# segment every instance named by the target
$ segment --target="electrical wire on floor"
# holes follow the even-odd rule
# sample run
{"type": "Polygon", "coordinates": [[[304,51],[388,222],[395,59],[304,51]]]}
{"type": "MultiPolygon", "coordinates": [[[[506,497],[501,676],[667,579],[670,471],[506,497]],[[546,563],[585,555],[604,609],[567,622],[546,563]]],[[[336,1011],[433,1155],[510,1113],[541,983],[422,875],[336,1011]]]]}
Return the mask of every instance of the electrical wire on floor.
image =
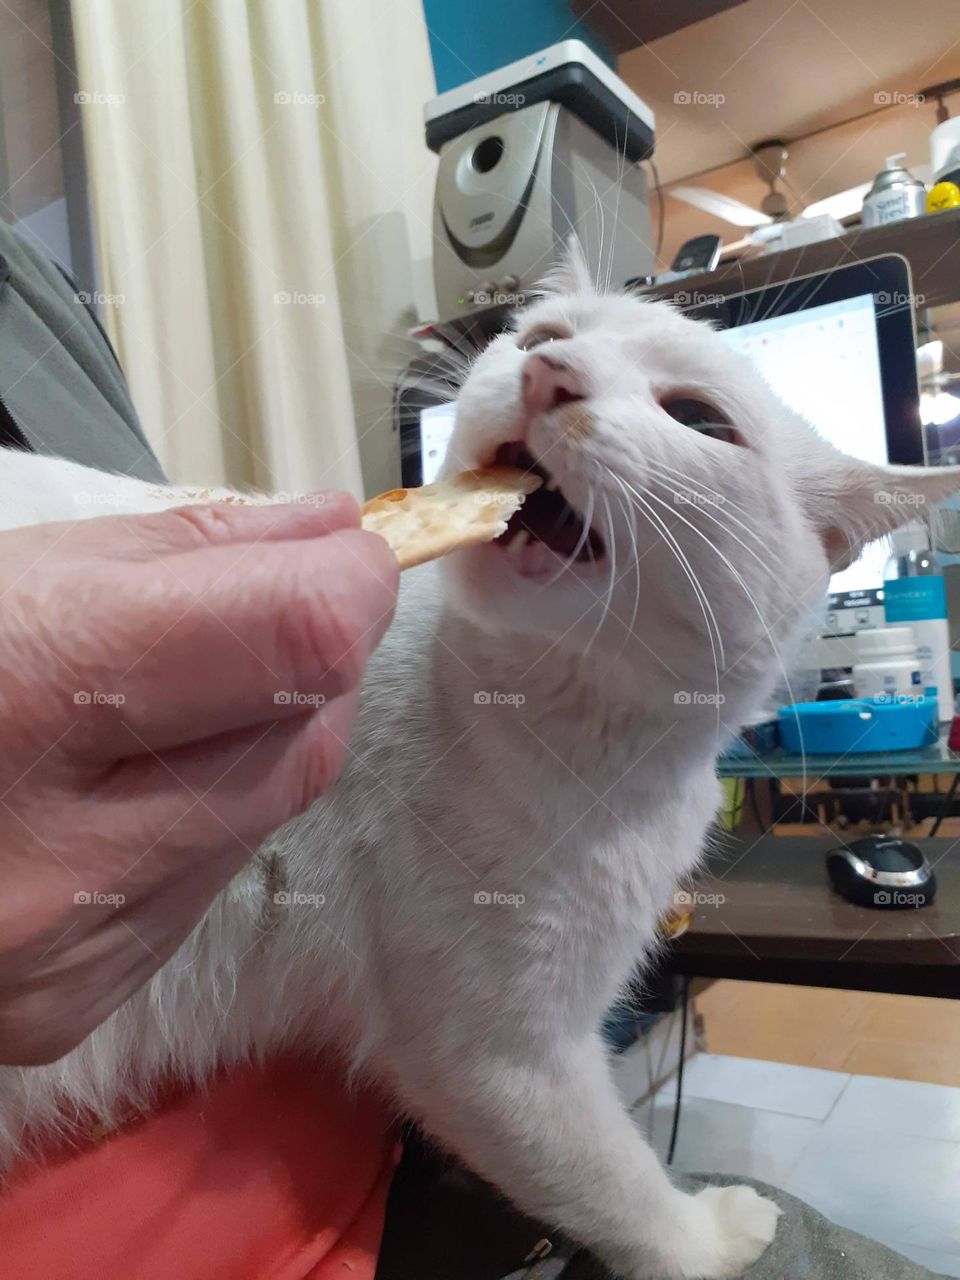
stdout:
{"type": "Polygon", "coordinates": [[[676,1094],[670,1139],[666,1160],[667,1165],[671,1165],[673,1161],[678,1134],[682,1100],[683,1077],[686,1051],[689,995],[689,979],[687,975],[682,975],[681,1028],[679,1058],[677,1072],[676,1094]]]}

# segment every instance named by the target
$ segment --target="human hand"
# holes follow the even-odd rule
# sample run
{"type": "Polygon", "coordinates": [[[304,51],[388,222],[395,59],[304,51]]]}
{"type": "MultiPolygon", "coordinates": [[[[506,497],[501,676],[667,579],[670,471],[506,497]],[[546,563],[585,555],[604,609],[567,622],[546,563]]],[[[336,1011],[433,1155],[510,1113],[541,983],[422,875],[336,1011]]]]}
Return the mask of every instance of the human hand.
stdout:
{"type": "Polygon", "coordinates": [[[318,506],[191,506],[148,516],[120,516],[18,529],[0,535],[0,1062],[24,1066],[57,1059],[84,1038],[165,962],[268,833],[310,805],[340,771],[365,663],[392,618],[399,571],[386,542],[360,529],[358,508],[347,495],[329,495],[318,506]]]}

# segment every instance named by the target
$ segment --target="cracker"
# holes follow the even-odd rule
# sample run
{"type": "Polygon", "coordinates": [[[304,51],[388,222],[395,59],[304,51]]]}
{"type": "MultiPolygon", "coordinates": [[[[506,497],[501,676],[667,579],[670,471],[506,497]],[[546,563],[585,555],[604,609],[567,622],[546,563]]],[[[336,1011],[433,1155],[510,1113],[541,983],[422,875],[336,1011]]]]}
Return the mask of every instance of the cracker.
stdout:
{"type": "Polygon", "coordinates": [[[368,501],[363,508],[362,527],[385,538],[397,556],[402,570],[440,557],[461,548],[494,540],[505,531],[509,520],[522,504],[526,496],[541,486],[540,477],[513,467],[500,466],[465,472],[420,488],[392,490],[368,501]]]}

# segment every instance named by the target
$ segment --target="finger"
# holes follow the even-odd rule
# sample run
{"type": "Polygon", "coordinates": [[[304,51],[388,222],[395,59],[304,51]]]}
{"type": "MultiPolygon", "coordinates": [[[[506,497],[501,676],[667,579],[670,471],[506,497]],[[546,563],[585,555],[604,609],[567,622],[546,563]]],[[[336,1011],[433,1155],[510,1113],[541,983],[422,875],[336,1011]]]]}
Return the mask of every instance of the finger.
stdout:
{"type": "MultiPolygon", "coordinates": [[[[360,525],[360,510],[354,498],[343,492],[311,494],[311,502],[279,503],[257,506],[245,506],[221,503],[180,506],[155,515],[133,517],[119,516],[114,519],[124,524],[130,554],[137,559],[181,553],[204,547],[238,543],[303,540],[360,525]]],[[[114,554],[112,531],[107,528],[100,533],[106,554],[114,554]]]]}
{"type": "MultiPolygon", "coordinates": [[[[211,901],[248,862],[269,833],[303,810],[329,785],[341,765],[357,698],[352,694],[316,714],[277,724],[275,735],[236,734],[171,753],[164,762],[156,758],[128,762],[111,780],[110,788],[89,797],[95,811],[89,819],[97,830],[108,826],[130,855],[126,864],[85,872],[84,885],[103,885],[125,901],[110,912],[93,937],[78,929],[62,938],[60,929],[31,968],[29,988],[20,1000],[6,1002],[0,1013],[0,1059],[11,1064],[34,1065],[58,1059],[98,1025],[165,962],[203,917],[211,901]],[[106,966],[112,974],[110,983],[95,980],[106,966]],[[184,782],[169,782],[178,773],[184,782]],[[131,828],[124,841],[123,825],[131,828]]],[[[262,907],[268,912],[283,881],[273,884],[264,872],[262,907]]]]}
{"type": "Polygon", "coordinates": [[[147,515],[118,514],[70,522],[59,522],[11,531],[3,535],[5,562],[39,563],[54,549],[60,557],[68,554],[140,561],[157,556],[174,555],[208,547],[242,543],[301,540],[360,525],[360,512],[356,501],[346,492],[312,494],[310,502],[248,506],[220,503],[183,506],[147,515]]]}
{"type": "Polygon", "coordinates": [[[397,562],[383,538],[353,529],[309,541],[212,548],[141,566],[113,566],[85,584],[77,619],[68,615],[79,604],[76,595],[64,604],[60,632],[69,639],[72,670],[92,672],[103,687],[90,689],[77,707],[78,729],[64,742],[67,750],[99,761],[166,749],[311,710],[358,686],[367,660],[392,618],[398,579],[397,562]]]}
{"type": "Polygon", "coordinates": [[[123,762],[90,797],[101,819],[116,827],[130,826],[129,862],[122,874],[131,895],[161,875],[176,874],[177,863],[194,864],[198,846],[207,850],[205,869],[196,868],[196,877],[212,895],[251,858],[266,836],[306,809],[339,777],[347,754],[349,737],[357,706],[357,693],[352,692],[311,714],[221,735],[187,746],[123,762]]]}

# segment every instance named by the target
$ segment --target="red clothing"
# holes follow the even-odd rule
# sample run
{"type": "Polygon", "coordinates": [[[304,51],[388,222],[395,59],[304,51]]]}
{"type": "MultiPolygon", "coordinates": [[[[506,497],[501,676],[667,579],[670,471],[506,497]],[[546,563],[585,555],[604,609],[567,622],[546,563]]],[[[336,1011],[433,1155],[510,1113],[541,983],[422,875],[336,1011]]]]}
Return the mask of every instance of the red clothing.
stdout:
{"type": "Polygon", "coordinates": [[[396,1159],[396,1141],[385,1106],[369,1094],[348,1094],[340,1076],[313,1063],[287,1061],[262,1068],[246,1065],[224,1073],[203,1090],[176,1095],[142,1119],[80,1149],[62,1149],[41,1164],[23,1162],[0,1197],[0,1280],[335,1280],[373,1280],[386,1198],[396,1159]]]}

